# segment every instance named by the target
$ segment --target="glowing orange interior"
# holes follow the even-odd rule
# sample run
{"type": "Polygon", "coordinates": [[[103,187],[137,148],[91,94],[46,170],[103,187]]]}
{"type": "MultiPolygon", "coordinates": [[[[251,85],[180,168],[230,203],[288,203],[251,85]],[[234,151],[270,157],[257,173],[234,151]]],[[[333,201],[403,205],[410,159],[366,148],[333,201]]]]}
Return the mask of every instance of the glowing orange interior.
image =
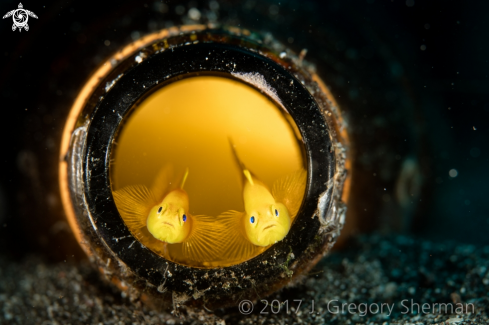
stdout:
{"type": "MultiPolygon", "coordinates": [[[[114,148],[111,168],[112,190],[118,190],[126,186],[140,184],[150,187],[159,170],[165,165],[169,163],[180,169],[189,168],[189,174],[184,187],[190,199],[190,213],[194,215],[202,214],[216,216],[227,210],[244,211],[242,191],[240,180],[241,175],[230,149],[229,138],[234,142],[236,150],[244,164],[262,181],[270,187],[278,178],[303,168],[304,164],[301,148],[302,141],[298,136],[286,113],[268,98],[257,90],[241,82],[227,78],[212,76],[201,76],[181,80],[163,87],[155,92],[142,102],[135,109],[121,129],[114,148]]],[[[161,256],[162,250],[148,246],[161,256]]],[[[241,260],[247,260],[253,256],[243,256],[241,260]]],[[[302,197],[296,198],[302,201],[302,197]]]]}

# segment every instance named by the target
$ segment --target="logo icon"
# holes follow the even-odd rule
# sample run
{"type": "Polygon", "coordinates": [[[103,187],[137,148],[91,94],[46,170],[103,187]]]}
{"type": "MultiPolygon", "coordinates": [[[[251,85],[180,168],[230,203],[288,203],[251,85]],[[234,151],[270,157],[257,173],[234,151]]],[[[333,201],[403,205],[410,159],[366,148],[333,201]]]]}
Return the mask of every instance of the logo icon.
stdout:
{"type": "Polygon", "coordinates": [[[17,27],[20,33],[23,27],[27,32],[29,29],[29,27],[27,23],[28,21],[28,17],[30,16],[37,19],[38,17],[32,12],[28,10],[23,9],[23,6],[20,2],[17,9],[9,12],[3,16],[3,19],[7,18],[11,16],[13,17],[13,20],[12,31],[16,31],[17,27]]]}

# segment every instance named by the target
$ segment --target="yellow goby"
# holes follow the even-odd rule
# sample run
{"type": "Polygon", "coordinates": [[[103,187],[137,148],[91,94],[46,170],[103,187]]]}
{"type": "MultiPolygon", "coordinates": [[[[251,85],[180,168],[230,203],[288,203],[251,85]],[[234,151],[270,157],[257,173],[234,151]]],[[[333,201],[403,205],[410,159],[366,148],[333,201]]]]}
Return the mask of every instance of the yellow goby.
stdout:
{"type": "Polygon", "coordinates": [[[188,238],[194,217],[188,215],[189,207],[189,198],[187,193],[183,188],[188,175],[188,168],[184,175],[179,188],[172,190],[167,194],[163,198],[158,204],[154,205],[150,211],[146,222],[148,230],[157,240],[171,244],[181,243],[188,238]]]}
{"type": "Polygon", "coordinates": [[[160,170],[150,189],[143,185],[137,185],[127,186],[113,193],[116,205],[124,221],[136,238],[143,244],[155,250],[166,258],[178,262],[206,265],[210,262],[216,260],[220,250],[223,246],[223,240],[220,235],[223,227],[217,223],[215,218],[203,215],[193,215],[189,213],[189,196],[183,188],[188,175],[188,168],[180,179],[176,183],[172,167],[168,165],[160,170]]]}
{"type": "Polygon", "coordinates": [[[226,247],[221,255],[222,263],[231,263],[251,258],[259,254],[271,245],[284,239],[288,233],[301,205],[306,185],[306,171],[302,169],[275,181],[271,190],[248,169],[239,158],[231,141],[230,142],[234,158],[240,169],[241,173],[243,199],[245,208],[245,212],[233,211],[227,211],[218,218],[225,226],[226,247]]]}

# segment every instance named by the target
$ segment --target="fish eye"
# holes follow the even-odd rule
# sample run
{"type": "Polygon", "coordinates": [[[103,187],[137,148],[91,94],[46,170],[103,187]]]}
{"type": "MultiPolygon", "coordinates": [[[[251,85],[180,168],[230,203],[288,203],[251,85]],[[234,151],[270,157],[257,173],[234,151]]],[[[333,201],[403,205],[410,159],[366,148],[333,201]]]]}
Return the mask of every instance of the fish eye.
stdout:
{"type": "Polygon", "coordinates": [[[163,207],[161,206],[160,206],[157,212],[159,215],[162,211],[163,207]]]}
{"type": "Polygon", "coordinates": [[[252,224],[255,222],[255,217],[253,216],[251,216],[250,221],[252,224]]]}
{"type": "Polygon", "coordinates": [[[277,209],[275,209],[275,216],[278,217],[279,215],[279,213],[277,209]]]}
{"type": "Polygon", "coordinates": [[[182,218],[184,223],[187,219],[187,218],[186,214],[183,214],[183,217],[182,218]]]}

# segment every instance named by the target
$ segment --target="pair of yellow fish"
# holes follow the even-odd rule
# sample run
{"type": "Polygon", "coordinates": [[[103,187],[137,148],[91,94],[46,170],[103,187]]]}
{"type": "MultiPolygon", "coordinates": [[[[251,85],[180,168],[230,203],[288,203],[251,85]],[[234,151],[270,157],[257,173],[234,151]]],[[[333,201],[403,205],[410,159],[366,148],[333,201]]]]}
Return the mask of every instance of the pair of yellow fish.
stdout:
{"type": "Polygon", "coordinates": [[[180,178],[180,182],[172,182],[172,168],[168,165],[159,173],[150,189],[142,185],[128,186],[114,192],[114,199],[123,219],[138,240],[151,247],[159,247],[158,251],[171,260],[207,266],[225,266],[249,259],[264,251],[267,247],[283,239],[287,234],[302,202],[306,180],[306,172],[301,170],[276,181],[270,191],[267,186],[249,171],[239,159],[232,145],[234,156],[242,172],[242,187],[245,212],[229,211],[224,213],[216,218],[202,215],[194,216],[189,213],[189,196],[183,188],[188,175],[188,168],[180,178]]]}

